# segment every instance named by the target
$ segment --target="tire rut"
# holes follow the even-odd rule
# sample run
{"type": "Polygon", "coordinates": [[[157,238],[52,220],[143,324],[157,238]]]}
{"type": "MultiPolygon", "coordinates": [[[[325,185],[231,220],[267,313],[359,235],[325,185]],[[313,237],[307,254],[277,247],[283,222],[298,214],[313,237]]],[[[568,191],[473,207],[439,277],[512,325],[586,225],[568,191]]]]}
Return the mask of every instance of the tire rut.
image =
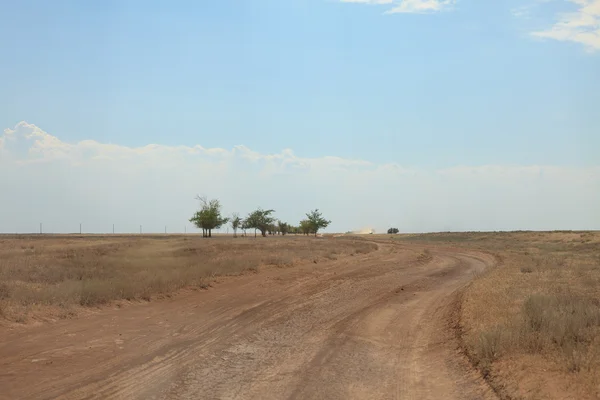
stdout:
{"type": "Polygon", "coordinates": [[[219,399],[382,398],[409,399],[445,398],[450,399],[492,398],[486,385],[473,375],[457,351],[456,339],[447,323],[455,293],[478,271],[493,263],[486,255],[434,248],[427,263],[417,259],[418,246],[378,242],[376,252],[325,263],[270,271],[227,283],[212,290],[161,303],[115,311],[6,336],[0,342],[0,368],[12,370],[8,375],[0,374],[0,391],[10,398],[47,399],[186,399],[209,398],[219,399]],[[53,364],[41,365],[30,362],[34,357],[50,359],[53,364]]]}

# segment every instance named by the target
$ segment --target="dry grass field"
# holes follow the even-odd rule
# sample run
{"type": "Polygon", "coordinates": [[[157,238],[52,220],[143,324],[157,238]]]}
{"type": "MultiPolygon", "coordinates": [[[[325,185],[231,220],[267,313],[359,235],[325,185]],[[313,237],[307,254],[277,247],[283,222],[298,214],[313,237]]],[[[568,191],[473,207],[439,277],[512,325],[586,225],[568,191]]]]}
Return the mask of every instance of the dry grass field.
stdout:
{"type": "Polygon", "coordinates": [[[315,238],[305,237],[232,238],[164,235],[124,236],[0,236],[0,324],[5,336],[0,345],[4,366],[14,374],[0,379],[0,391],[24,398],[44,398],[49,381],[57,395],[68,393],[80,399],[99,389],[89,382],[101,382],[106,396],[131,395],[138,399],[162,389],[165,398],[180,398],[177,392],[192,394],[212,381],[211,392],[225,396],[241,384],[261,398],[277,389],[282,397],[295,387],[299,398],[311,398],[325,390],[330,398],[427,398],[600,399],[600,232],[513,232],[505,233],[443,233],[416,235],[374,235],[315,238]],[[279,387],[269,380],[255,388],[258,376],[276,376],[279,387]],[[165,354],[175,354],[179,361],[151,362],[165,354]],[[198,380],[172,379],[192,373],[211,378],[198,380]],[[204,293],[193,293],[220,280],[219,286],[204,293]],[[40,360],[53,363],[53,370],[34,365],[40,360]],[[116,382],[107,371],[124,371],[116,382]],[[218,276],[250,274],[233,280],[218,276]],[[210,356],[218,365],[199,363],[210,356]],[[169,301],[146,303],[161,297],[172,297],[169,301]],[[470,362],[455,350],[460,346],[470,362]],[[37,324],[41,321],[57,321],[53,324],[37,324]],[[153,349],[148,359],[144,349],[153,349]],[[65,319],[85,314],[86,318],[65,319]],[[122,343],[146,343],[127,346],[122,343]],[[187,293],[173,297],[180,290],[187,293]]]}
{"type": "Polygon", "coordinates": [[[471,359],[502,397],[516,399],[600,399],[600,232],[515,232],[511,233],[447,233],[401,236],[401,240],[422,242],[438,246],[466,247],[493,253],[498,261],[498,265],[475,278],[462,294],[461,329],[463,343],[471,359]]]}
{"type": "Polygon", "coordinates": [[[337,240],[296,237],[243,238],[221,237],[206,239],[196,236],[165,236],[159,235],[129,236],[86,236],[32,235],[28,236],[0,236],[0,320],[20,323],[68,318],[82,312],[86,307],[102,305],[117,301],[149,300],[157,297],[170,295],[177,290],[185,288],[192,289],[207,288],[215,277],[254,272],[265,266],[285,267],[304,262],[317,262],[372,251],[377,246],[357,239],[337,240]]]}
{"type": "Polygon", "coordinates": [[[458,341],[447,320],[456,313],[456,293],[478,273],[494,265],[494,257],[484,252],[407,243],[371,237],[286,237],[250,238],[212,237],[91,237],[3,238],[2,255],[5,289],[4,310],[9,319],[24,318],[28,325],[6,321],[0,328],[0,399],[191,399],[204,398],[285,399],[463,399],[495,399],[493,392],[469,362],[456,350],[458,341]],[[67,309],[81,315],[44,324],[36,321],[50,318],[67,309]],[[210,290],[183,290],[159,301],[153,300],[182,288],[202,287],[214,282],[210,290]],[[241,274],[237,276],[209,279],[212,274],[241,274]]]}

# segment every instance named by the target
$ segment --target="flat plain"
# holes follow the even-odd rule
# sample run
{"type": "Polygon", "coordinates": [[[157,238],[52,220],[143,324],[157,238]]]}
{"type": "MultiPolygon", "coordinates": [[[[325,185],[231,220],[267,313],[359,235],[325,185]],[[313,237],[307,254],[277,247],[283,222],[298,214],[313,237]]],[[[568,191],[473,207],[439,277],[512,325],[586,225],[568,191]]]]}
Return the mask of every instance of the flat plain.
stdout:
{"type": "Polygon", "coordinates": [[[486,398],[597,398],[600,325],[600,234],[593,232],[450,233],[419,235],[387,235],[243,238],[156,235],[116,236],[0,236],[0,399],[86,399],[311,398],[481,399],[486,398]]]}

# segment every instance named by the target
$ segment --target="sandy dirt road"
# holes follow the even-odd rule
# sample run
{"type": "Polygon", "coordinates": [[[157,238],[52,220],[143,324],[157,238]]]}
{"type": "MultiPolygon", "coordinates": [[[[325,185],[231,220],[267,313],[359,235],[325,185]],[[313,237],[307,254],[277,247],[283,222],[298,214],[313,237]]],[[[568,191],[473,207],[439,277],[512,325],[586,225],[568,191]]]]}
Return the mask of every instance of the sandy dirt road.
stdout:
{"type": "Polygon", "coordinates": [[[495,260],[486,254],[431,247],[431,259],[417,258],[422,249],[415,246],[380,242],[376,252],[324,263],[269,270],[256,274],[226,279],[211,290],[181,294],[171,299],[130,306],[122,309],[107,309],[86,317],[36,327],[0,332],[0,399],[385,399],[477,399],[494,398],[493,394],[460,354],[450,322],[456,291],[495,260]]]}

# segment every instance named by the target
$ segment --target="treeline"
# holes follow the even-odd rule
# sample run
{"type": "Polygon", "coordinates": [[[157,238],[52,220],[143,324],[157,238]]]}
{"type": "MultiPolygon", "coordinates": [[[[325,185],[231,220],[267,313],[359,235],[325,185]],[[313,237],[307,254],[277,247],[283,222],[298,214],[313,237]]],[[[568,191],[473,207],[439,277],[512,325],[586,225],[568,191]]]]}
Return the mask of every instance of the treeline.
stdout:
{"type": "Polygon", "coordinates": [[[247,233],[247,231],[253,229],[255,237],[259,231],[263,237],[270,235],[302,234],[306,235],[313,234],[316,236],[319,230],[328,226],[331,222],[323,217],[320,211],[316,209],[306,214],[306,219],[301,220],[298,225],[293,225],[275,218],[274,215],[275,210],[270,209],[264,210],[260,208],[253,211],[243,218],[237,213],[233,213],[231,217],[226,217],[222,215],[221,204],[218,199],[209,200],[205,197],[196,197],[200,202],[200,210],[197,211],[190,220],[196,227],[202,230],[203,237],[212,237],[212,229],[218,229],[230,223],[235,237],[237,237],[238,231],[242,230],[244,237],[247,233]]]}

